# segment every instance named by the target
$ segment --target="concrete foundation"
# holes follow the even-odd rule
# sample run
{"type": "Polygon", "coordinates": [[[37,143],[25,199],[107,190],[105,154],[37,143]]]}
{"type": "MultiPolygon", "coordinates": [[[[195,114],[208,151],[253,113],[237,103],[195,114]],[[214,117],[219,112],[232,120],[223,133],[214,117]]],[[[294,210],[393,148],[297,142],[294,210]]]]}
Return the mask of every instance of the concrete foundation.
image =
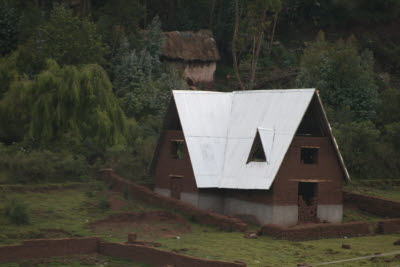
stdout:
{"type": "Polygon", "coordinates": [[[327,221],[333,223],[340,223],[342,222],[343,212],[343,205],[318,205],[317,208],[317,217],[322,221],[327,221]]]}
{"type": "Polygon", "coordinates": [[[223,196],[216,194],[201,192],[199,193],[198,202],[198,208],[215,212],[222,214],[224,213],[224,200],[223,196]]]}
{"type": "Polygon", "coordinates": [[[156,188],[155,187],[154,192],[167,197],[171,197],[171,191],[169,189],[161,188],[156,188]]]}
{"type": "Polygon", "coordinates": [[[196,191],[196,193],[192,193],[182,192],[180,196],[180,199],[185,202],[190,204],[196,207],[198,207],[199,199],[199,195],[196,191]]]}
{"type": "Polygon", "coordinates": [[[275,224],[283,226],[293,226],[297,224],[298,220],[298,206],[296,205],[290,205],[286,206],[280,205],[273,205],[272,218],[272,224],[275,224]]]}
{"type": "Polygon", "coordinates": [[[226,198],[224,205],[224,214],[229,215],[242,214],[246,214],[255,216],[262,224],[269,224],[273,222],[273,218],[272,217],[273,213],[273,209],[272,205],[269,205],[251,202],[236,199],[232,198],[226,198]]]}

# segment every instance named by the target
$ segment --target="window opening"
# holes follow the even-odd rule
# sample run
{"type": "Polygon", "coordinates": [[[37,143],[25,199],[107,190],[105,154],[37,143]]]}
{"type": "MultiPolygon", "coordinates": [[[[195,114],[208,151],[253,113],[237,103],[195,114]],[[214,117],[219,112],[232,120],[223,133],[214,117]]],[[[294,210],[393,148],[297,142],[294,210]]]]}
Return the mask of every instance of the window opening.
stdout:
{"type": "Polygon", "coordinates": [[[262,144],[261,139],[258,132],[257,133],[251,149],[247,163],[252,162],[266,162],[266,158],[264,150],[262,144]]]}
{"type": "Polygon", "coordinates": [[[304,164],[317,164],[318,162],[318,148],[307,148],[303,147],[302,149],[301,147],[301,163],[304,164]]]}
{"type": "Polygon", "coordinates": [[[174,159],[177,159],[182,160],[184,157],[184,141],[182,140],[171,140],[171,154],[174,159]]]}

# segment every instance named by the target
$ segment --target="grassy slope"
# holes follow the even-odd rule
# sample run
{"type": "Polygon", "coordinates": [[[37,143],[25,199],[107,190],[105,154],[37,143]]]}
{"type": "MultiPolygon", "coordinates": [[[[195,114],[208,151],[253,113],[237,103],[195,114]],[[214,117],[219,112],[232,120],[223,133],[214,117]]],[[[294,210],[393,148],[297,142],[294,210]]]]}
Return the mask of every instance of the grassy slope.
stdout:
{"type": "MultiPolygon", "coordinates": [[[[257,239],[245,239],[243,233],[231,233],[221,232],[213,228],[204,226],[191,222],[192,229],[190,233],[182,234],[179,239],[171,238],[160,238],[153,235],[140,235],[140,229],[113,229],[109,231],[95,233],[110,241],[125,242],[127,232],[137,232],[140,239],[160,242],[165,250],[188,248],[188,252],[180,252],[190,255],[212,259],[223,260],[243,260],[250,266],[294,266],[298,263],[317,263],[340,259],[350,258],[382,252],[387,252],[399,250],[393,243],[400,235],[386,235],[341,239],[331,239],[300,242],[294,242],[279,240],[275,240],[270,237],[261,237],[257,239]],[[340,247],[343,243],[351,245],[351,249],[347,250],[340,247]]],[[[101,187],[95,185],[91,188],[53,190],[45,193],[33,192],[0,194],[0,208],[2,210],[5,198],[15,196],[23,198],[29,205],[31,216],[31,224],[18,226],[12,224],[0,213],[0,223],[2,230],[0,234],[0,244],[8,244],[17,243],[23,239],[42,237],[61,237],[71,235],[88,236],[95,235],[87,225],[88,222],[104,218],[114,212],[102,209],[98,205],[102,198],[101,187]],[[60,236],[53,236],[54,232],[49,232],[43,229],[60,229],[68,233],[60,236]]],[[[121,210],[146,211],[160,209],[135,200],[127,202],[121,193],[118,198],[126,203],[121,210]]],[[[361,266],[383,266],[367,260],[339,265],[328,265],[331,266],[361,266]]],[[[395,263],[400,264],[398,259],[395,263]]]]}
{"type": "Polygon", "coordinates": [[[352,192],[378,197],[385,198],[391,200],[400,202],[400,187],[398,186],[389,186],[391,185],[386,186],[372,187],[361,185],[355,184],[345,185],[345,189],[352,192]]]}

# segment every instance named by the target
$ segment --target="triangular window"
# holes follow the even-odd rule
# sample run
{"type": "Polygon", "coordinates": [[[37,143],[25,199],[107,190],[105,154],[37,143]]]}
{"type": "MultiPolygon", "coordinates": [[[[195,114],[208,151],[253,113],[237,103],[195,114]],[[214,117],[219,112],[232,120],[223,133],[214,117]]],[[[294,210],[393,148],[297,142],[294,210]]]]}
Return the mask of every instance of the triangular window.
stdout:
{"type": "Polygon", "coordinates": [[[257,130],[256,136],[253,143],[249,156],[247,163],[252,162],[266,162],[266,156],[261,140],[259,132],[257,130]]]}

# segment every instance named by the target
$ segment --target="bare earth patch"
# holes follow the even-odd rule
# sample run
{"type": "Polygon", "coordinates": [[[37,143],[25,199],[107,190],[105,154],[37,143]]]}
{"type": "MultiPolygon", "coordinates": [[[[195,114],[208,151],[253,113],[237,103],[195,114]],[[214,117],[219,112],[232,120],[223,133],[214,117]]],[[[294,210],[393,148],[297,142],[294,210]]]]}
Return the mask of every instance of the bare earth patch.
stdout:
{"type": "Polygon", "coordinates": [[[152,211],[150,212],[146,212],[138,213],[128,212],[112,215],[103,220],[101,220],[90,223],[90,227],[95,234],[100,234],[101,236],[113,239],[126,240],[128,233],[136,233],[139,239],[144,240],[151,240],[155,238],[166,237],[176,237],[183,233],[191,232],[191,226],[186,220],[179,215],[164,211],[152,211]]]}

